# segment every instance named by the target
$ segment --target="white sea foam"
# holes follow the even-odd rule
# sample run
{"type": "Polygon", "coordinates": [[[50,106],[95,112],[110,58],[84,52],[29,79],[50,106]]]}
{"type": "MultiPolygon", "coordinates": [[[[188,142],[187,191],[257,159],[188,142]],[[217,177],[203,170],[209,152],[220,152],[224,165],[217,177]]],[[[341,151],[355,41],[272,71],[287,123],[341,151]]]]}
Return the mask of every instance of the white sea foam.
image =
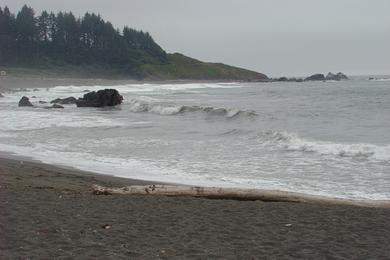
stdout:
{"type": "Polygon", "coordinates": [[[285,182],[274,179],[252,178],[244,178],[237,176],[214,175],[205,172],[201,174],[195,173],[190,173],[177,168],[170,168],[162,167],[155,161],[146,161],[130,158],[122,158],[105,155],[101,156],[92,153],[71,151],[67,144],[50,143],[38,143],[31,146],[0,145],[1,150],[13,153],[20,156],[26,156],[50,164],[73,167],[81,170],[120,177],[160,182],[178,183],[190,185],[222,187],[249,188],[258,188],[272,190],[295,191],[316,195],[330,196],[329,192],[332,191],[332,196],[342,198],[371,199],[389,199],[388,194],[368,194],[360,191],[348,190],[333,190],[331,184],[322,182],[320,190],[317,186],[312,187],[298,186],[300,187],[292,186],[285,182]]]}
{"type": "MultiPolygon", "coordinates": [[[[17,135],[17,134],[9,132],[4,131],[0,131],[0,138],[7,138],[16,137],[17,135]]],[[[2,130],[4,130],[3,128],[2,130]]]]}
{"type": "Polygon", "coordinates": [[[390,78],[375,78],[373,79],[368,79],[371,81],[390,81],[390,78]]]}
{"type": "Polygon", "coordinates": [[[12,110],[0,114],[0,129],[5,131],[18,130],[28,130],[41,129],[51,127],[103,127],[110,126],[108,127],[123,126],[127,123],[115,119],[105,118],[101,116],[85,115],[78,113],[65,113],[61,111],[50,111],[33,109],[31,110],[12,110]]]}
{"type": "Polygon", "coordinates": [[[315,140],[311,140],[299,137],[297,134],[285,132],[270,131],[265,133],[264,137],[265,136],[271,140],[276,142],[277,144],[290,151],[309,152],[317,153],[321,155],[329,155],[343,157],[352,157],[369,159],[381,161],[390,161],[390,146],[380,146],[372,144],[364,144],[360,143],[354,144],[346,144],[323,141],[315,140]]]}
{"type": "Polygon", "coordinates": [[[207,175],[201,176],[194,174],[184,172],[178,169],[170,169],[162,168],[150,161],[144,161],[131,158],[122,158],[106,156],[100,156],[90,153],[83,152],[67,151],[67,146],[59,144],[36,144],[32,146],[0,145],[1,150],[13,153],[19,156],[26,156],[43,162],[44,163],[62,166],[67,166],[76,168],[80,170],[89,171],[102,174],[108,174],[113,176],[136,179],[163,182],[178,183],[194,185],[208,186],[212,185],[221,186],[222,182],[210,182],[207,175]]]}
{"type": "Polygon", "coordinates": [[[50,92],[65,93],[81,93],[86,90],[91,91],[96,91],[101,89],[110,88],[114,88],[118,90],[122,94],[140,92],[165,91],[180,91],[194,89],[217,88],[238,88],[244,86],[237,83],[188,83],[184,84],[136,84],[114,85],[107,86],[102,85],[88,86],[76,86],[72,85],[68,86],[57,86],[50,89],[50,92]]]}
{"type": "Polygon", "coordinates": [[[147,102],[141,99],[133,99],[129,102],[130,104],[130,111],[139,113],[142,112],[148,112],[161,115],[173,115],[189,113],[194,112],[199,112],[204,113],[211,116],[222,116],[227,118],[231,118],[235,117],[240,116],[250,117],[257,116],[256,112],[252,110],[246,110],[234,109],[220,108],[201,106],[193,105],[195,106],[185,105],[181,105],[165,103],[161,103],[147,102]]]}

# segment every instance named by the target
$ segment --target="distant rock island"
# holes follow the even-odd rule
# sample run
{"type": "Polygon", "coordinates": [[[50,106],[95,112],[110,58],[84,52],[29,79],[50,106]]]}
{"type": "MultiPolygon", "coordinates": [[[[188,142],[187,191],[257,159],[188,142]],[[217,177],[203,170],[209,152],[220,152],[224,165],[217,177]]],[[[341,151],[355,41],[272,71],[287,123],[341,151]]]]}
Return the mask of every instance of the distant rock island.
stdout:
{"type": "Polygon", "coordinates": [[[268,77],[264,74],[219,63],[203,62],[178,53],[170,54],[165,51],[157,44],[149,33],[133,29],[126,26],[121,30],[117,29],[109,22],[102,19],[100,15],[92,13],[86,13],[82,18],[76,18],[72,12],[60,12],[56,14],[45,11],[36,16],[33,9],[25,5],[16,15],[11,13],[8,7],[0,8],[0,69],[2,76],[19,74],[24,75],[29,74],[41,76],[54,76],[113,78],[148,80],[174,80],[178,79],[199,80],[246,81],[267,81],[268,77]]]}
{"type": "Polygon", "coordinates": [[[329,72],[325,78],[325,80],[333,80],[337,81],[344,80],[349,80],[349,79],[344,73],[340,72],[336,74],[334,74],[330,72],[329,72]]]}
{"type": "Polygon", "coordinates": [[[340,72],[339,72],[336,74],[330,72],[325,76],[326,75],[320,73],[314,74],[308,77],[304,78],[297,78],[293,77],[291,78],[283,77],[270,79],[270,81],[285,82],[295,82],[314,81],[334,81],[349,80],[349,78],[344,73],[340,72]]]}

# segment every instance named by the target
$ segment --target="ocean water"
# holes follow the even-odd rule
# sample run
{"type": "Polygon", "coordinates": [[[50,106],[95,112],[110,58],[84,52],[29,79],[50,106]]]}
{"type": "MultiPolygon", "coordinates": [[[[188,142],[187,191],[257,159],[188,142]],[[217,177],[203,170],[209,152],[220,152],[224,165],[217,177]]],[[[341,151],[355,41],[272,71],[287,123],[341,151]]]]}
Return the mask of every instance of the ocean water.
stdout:
{"type": "Polygon", "coordinates": [[[5,98],[0,98],[0,150],[34,158],[49,163],[74,167],[95,172],[131,178],[208,186],[237,187],[292,191],[343,198],[366,199],[390,199],[390,80],[370,80],[356,78],[350,81],[334,82],[276,83],[203,83],[181,84],[137,84],[102,86],[56,86],[52,88],[26,89],[21,91],[4,93],[5,98]],[[124,104],[114,108],[78,108],[74,105],[66,105],[64,110],[46,110],[37,102],[70,96],[81,97],[85,90],[97,90],[105,88],[116,88],[124,97],[124,104]],[[19,108],[17,104],[22,95],[28,95],[37,108],[19,108]]]}

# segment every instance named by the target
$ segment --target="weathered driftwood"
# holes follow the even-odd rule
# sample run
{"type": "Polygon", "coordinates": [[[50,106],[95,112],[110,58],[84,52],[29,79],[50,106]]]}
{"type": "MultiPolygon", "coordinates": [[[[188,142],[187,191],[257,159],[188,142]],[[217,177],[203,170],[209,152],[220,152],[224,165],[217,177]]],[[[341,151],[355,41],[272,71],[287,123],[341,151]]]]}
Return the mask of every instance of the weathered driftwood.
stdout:
{"type": "Polygon", "coordinates": [[[300,193],[280,191],[272,191],[253,189],[222,188],[210,187],[172,186],[174,185],[160,185],[138,186],[137,185],[118,188],[110,188],[97,185],[93,185],[93,192],[97,195],[111,195],[115,194],[130,195],[150,195],[173,196],[185,196],[200,197],[216,199],[254,200],[273,202],[297,202],[322,204],[343,205],[390,208],[390,201],[368,200],[354,200],[335,198],[331,198],[323,196],[311,195],[300,193]]]}

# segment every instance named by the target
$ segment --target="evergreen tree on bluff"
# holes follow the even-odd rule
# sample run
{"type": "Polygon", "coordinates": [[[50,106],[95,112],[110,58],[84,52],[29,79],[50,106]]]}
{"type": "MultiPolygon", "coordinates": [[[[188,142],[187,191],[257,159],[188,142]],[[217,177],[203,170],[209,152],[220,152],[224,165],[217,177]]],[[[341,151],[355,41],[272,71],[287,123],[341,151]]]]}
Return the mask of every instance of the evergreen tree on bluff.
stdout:
{"type": "Polygon", "coordinates": [[[26,6],[23,6],[21,11],[17,14],[15,22],[16,32],[16,39],[18,51],[21,57],[28,60],[33,59],[35,55],[36,47],[37,43],[36,39],[37,33],[37,29],[35,25],[34,11],[30,8],[26,6]]]}
{"type": "Polygon", "coordinates": [[[0,63],[3,63],[17,57],[16,56],[16,38],[15,17],[10,12],[10,11],[6,6],[3,11],[0,6],[0,63]]]}
{"type": "Polygon", "coordinates": [[[95,65],[131,71],[144,64],[164,64],[168,62],[166,53],[153,39],[148,33],[125,27],[122,32],[114,28],[112,24],[103,20],[99,15],[87,13],[81,18],[77,18],[70,12],[61,12],[55,14],[44,11],[36,17],[33,9],[25,5],[15,16],[11,13],[7,7],[0,8],[0,65],[48,65],[52,64],[95,65]]]}

